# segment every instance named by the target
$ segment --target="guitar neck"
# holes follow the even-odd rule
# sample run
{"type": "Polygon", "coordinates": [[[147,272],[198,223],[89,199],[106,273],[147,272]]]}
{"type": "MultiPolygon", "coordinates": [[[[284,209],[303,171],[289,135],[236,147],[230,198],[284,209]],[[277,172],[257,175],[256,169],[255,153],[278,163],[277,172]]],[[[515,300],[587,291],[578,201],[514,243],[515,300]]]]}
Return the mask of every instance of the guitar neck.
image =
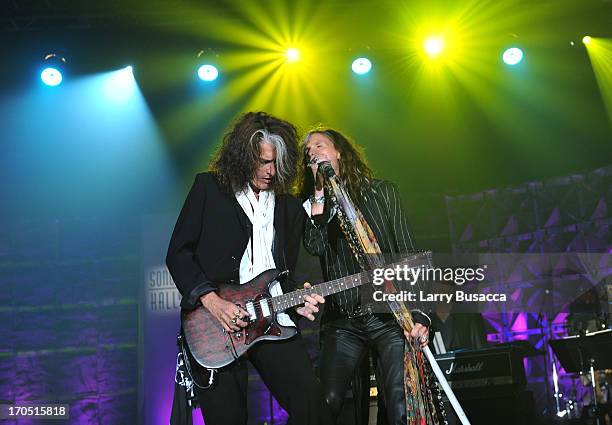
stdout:
{"type": "MultiPolygon", "coordinates": [[[[313,294],[317,294],[324,297],[371,282],[369,271],[362,271],[362,272],[319,284],[307,289],[301,289],[289,293],[276,296],[271,299],[274,312],[280,312],[304,303],[304,296],[313,294]]],[[[396,263],[389,264],[388,267],[405,266],[412,268],[417,268],[421,266],[431,266],[431,251],[424,251],[413,254],[396,263]]]]}
{"type": "Polygon", "coordinates": [[[304,296],[308,295],[317,294],[324,297],[350,289],[357,287],[369,282],[369,273],[364,271],[363,272],[319,284],[307,289],[302,289],[277,296],[272,298],[272,304],[275,312],[280,312],[304,303],[304,296]]]}

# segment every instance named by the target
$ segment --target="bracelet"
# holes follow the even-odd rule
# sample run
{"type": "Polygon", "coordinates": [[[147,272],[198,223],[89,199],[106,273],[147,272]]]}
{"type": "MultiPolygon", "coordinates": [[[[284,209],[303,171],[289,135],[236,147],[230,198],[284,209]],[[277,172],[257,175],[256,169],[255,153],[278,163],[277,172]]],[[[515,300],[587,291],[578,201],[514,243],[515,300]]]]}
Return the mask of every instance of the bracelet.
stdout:
{"type": "Polygon", "coordinates": [[[311,203],[316,204],[314,203],[323,204],[325,201],[325,197],[324,195],[320,196],[317,196],[311,195],[309,199],[311,203]]]}

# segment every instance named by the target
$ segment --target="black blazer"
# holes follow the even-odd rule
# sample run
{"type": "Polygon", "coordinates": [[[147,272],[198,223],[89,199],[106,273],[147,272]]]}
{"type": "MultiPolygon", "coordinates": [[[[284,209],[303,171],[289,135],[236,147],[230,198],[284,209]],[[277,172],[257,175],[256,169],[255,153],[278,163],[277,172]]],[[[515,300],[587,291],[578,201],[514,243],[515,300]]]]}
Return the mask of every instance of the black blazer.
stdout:
{"type": "MultiPolygon", "coordinates": [[[[179,291],[183,296],[181,306],[186,309],[192,309],[200,304],[199,297],[218,288],[219,283],[232,283],[239,284],[239,268],[241,259],[252,232],[252,224],[233,194],[227,193],[211,172],[198,174],[182,208],[174,229],[169,246],[166,259],[167,266],[179,291]]],[[[273,257],[278,271],[289,270],[289,277],[283,284],[283,291],[288,292],[296,289],[293,274],[296,265],[305,216],[305,212],[297,199],[290,195],[276,195],[275,203],[274,224],[275,233],[273,257]]]]}

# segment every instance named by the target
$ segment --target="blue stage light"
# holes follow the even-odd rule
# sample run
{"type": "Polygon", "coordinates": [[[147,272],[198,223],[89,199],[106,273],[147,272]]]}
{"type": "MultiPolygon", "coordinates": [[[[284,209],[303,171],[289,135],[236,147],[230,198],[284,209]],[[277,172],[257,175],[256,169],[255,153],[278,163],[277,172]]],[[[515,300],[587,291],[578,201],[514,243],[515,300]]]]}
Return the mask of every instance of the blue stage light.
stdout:
{"type": "Polygon", "coordinates": [[[127,66],[123,68],[113,72],[108,73],[104,81],[104,91],[108,100],[119,102],[123,102],[129,100],[136,92],[137,86],[133,71],[133,66],[127,66]]]}
{"type": "Polygon", "coordinates": [[[355,59],[352,63],[352,68],[353,72],[359,75],[362,75],[368,73],[372,68],[372,64],[370,60],[366,58],[362,57],[355,59]]]}
{"type": "Polygon", "coordinates": [[[522,61],[524,55],[522,50],[519,48],[513,47],[504,51],[503,55],[502,56],[503,62],[509,65],[515,65],[522,61]]]}
{"type": "Polygon", "coordinates": [[[45,85],[53,87],[57,86],[61,83],[63,78],[60,70],[52,67],[46,67],[41,73],[40,77],[42,81],[45,85]]]}
{"type": "Polygon", "coordinates": [[[209,64],[205,64],[205,65],[200,66],[197,72],[199,78],[204,81],[209,82],[216,80],[219,74],[218,69],[214,66],[209,64]]]}

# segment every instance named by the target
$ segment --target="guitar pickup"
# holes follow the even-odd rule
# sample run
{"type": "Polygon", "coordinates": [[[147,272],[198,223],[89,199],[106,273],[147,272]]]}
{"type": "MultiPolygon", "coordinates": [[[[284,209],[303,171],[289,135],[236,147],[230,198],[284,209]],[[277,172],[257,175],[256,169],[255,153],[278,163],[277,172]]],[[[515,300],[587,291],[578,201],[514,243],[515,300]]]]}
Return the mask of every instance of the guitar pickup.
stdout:
{"type": "Polygon", "coordinates": [[[245,308],[247,312],[249,315],[249,321],[255,321],[257,318],[255,307],[252,301],[249,301],[245,303],[245,308]]]}

